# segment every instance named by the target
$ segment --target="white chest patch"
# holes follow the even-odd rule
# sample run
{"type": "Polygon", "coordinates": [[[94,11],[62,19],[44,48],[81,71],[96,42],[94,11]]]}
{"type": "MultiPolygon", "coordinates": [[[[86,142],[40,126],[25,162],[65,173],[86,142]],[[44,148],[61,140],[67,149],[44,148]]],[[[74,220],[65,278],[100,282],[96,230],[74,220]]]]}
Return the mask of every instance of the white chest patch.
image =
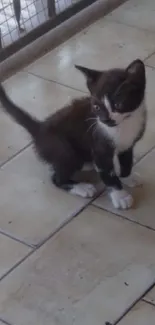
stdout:
{"type": "Polygon", "coordinates": [[[99,126],[107,137],[112,140],[115,146],[117,152],[121,152],[126,150],[132,146],[145,126],[146,112],[146,106],[144,101],[139,108],[132,112],[130,116],[126,118],[122,119],[122,120],[118,125],[114,127],[110,127],[103,123],[99,120],[98,121],[99,126]]]}

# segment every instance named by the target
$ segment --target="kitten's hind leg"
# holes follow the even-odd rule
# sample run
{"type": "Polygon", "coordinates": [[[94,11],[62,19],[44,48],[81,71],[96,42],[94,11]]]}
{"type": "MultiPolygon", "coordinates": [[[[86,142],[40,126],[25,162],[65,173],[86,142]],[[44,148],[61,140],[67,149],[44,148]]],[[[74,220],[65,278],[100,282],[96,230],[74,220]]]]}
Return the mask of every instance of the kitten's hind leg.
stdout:
{"type": "Polygon", "coordinates": [[[83,165],[83,161],[78,154],[70,145],[68,142],[60,142],[58,139],[57,144],[57,149],[56,153],[53,158],[55,158],[53,163],[54,171],[52,178],[53,183],[58,187],[71,193],[72,194],[80,196],[86,198],[90,198],[94,197],[97,191],[94,185],[93,185],[89,183],[79,183],[75,181],[72,180],[76,172],[81,170],[83,165]]]}

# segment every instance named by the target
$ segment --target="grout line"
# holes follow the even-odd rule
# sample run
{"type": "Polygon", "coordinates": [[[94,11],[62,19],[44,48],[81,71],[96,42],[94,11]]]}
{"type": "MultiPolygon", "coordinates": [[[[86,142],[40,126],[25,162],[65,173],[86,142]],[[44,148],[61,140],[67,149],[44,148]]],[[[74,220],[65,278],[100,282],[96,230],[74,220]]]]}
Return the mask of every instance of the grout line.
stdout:
{"type": "Polygon", "coordinates": [[[39,243],[36,246],[37,249],[44,245],[45,243],[55,235],[62,229],[67,225],[82,212],[98,198],[104,191],[104,188],[101,192],[100,190],[97,195],[93,198],[87,202],[82,205],[79,209],[76,210],[78,211],[73,212],[65,221],[50,234],[44,239],[39,243]]]}
{"type": "Polygon", "coordinates": [[[135,224],[142,227],[155,232],[155,229],[147,225],[143,224],[142,224],[139,222],[129,218],[118,213],[112,211],[105,207],[103,207],[103,208],[97,205],[93,204],[93,206],[103,211],[105,211],[112,214],[113,215],[120,218],[130,222],[131,223],[135,224]]]}
{"type": "Polygon", "coordinates": [[[134,165],[135,166],[137,166],[142,160],[143,162],[143,158],[144,160],[153,150],[154,152],[155,146],[155,145],[151,148],[138,159],[136,161],[134,165]]]}
{"type": "Polygon", "coordinates": [[[2,235],[7,237],[26,246],[31,248],[35,248],[35,245],[29,243],[24,240],[21,239],[15,236],[8,232],[3,230],[0,228],[0,235],[2,235]]]}
{"type": "Polygon", "coordinates": [[[75,90],[86,95],[90,96],[88,91],[81,90],[81,89],[70,86],[66,84],[64,84],[56,80],[50,79],[47,78],[36,74],[37,73],[34,73],[27,71],[28,74],[32,75],[41,79],[45,81],[50,81],[48,82],[54,83],[59,85],[70,89],[75,90]]]}
{"type": "Polygon", "coordinates": [[[155,70],[155,67],[145,63],[144,61],[145,66],[151,68],[153,70],[155,70]]]}
{"type": "Polygon", "coordinates": [[[144,60],[144,64],[145,62],[145,61],[149,59],[151,56],[155,54],[155,51],[153,52],[147,56],[144,60]]]}
{"type": "Polygon", "coordinates": [[[142,298],[142,301],[154,307],[155,307],[155,303],[152,302],[147,300],[147,299],[144,298],[146,297],[142,298]]]}
{"type": "Polygon", "coordinates": [[[0,322],[4,323],[6,325],[13,325],[13,324],[7,321],[0,317],[0,322]]]}
{"type": "Polygon", "coordinates": [[[89,204],[91,204],[90,200],[89,202],[81,207],[80,208],[80,209],[71,214],[65,221],[60,224],[60,226],[59,226],[51,233],[45,238],[36,245],[37,250],[38,249],[42,246],[49,240],[54,236],[66,226],[75,218],[82,212],[83,212],[84,209],[88,207],[89,204]]]}
{"type": "Polygon", "coordinates": [[[129,312],[130,312],[133,307],[141,300],[142,300],[145,295],[153,288],[155,284],[155,279],[152,284],[143,292],[143,294],[136,299],[124,312],[118,319],[115,320],[117,321],[112,322],[114,323],[109,325],[117,325],[128,313],[129,312]]]}
{"type": "Polygon", "coordinates": [[[33,249],[20,260],[16,263],[5,273],[0,277],[0,281],[2,281],[4,279],[12,272],[19,266],[29,257],[37,250],[35,249],[33,249]]]}
{"type": "Polygon", "coordinates": [[[32,141],[30,142],[21,149],[18,151],[5,161],[0,164],[0,168],[1,168],[11,161],[15,158],[21,153],[32,145],[32,141]]]}

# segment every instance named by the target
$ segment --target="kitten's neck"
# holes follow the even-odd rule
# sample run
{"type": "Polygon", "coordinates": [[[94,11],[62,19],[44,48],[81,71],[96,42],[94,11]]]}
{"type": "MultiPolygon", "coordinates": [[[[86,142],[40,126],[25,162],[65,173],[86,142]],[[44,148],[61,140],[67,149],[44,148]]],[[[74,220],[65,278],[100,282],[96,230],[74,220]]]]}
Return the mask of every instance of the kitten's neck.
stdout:
{"type": "Polygon", "coordinates": [[[100,132],[109,139],[116,148],[118,152],[124,151],[133,146],[142,136],[145,130],[146,122],[146,108],[145,99],[138,108],[134,111],[133,111],[129,117],[125,119],[119,124],[113,127],[111,127],[103,123],[98,119],[97,123],[99,131],[100,132]]]}

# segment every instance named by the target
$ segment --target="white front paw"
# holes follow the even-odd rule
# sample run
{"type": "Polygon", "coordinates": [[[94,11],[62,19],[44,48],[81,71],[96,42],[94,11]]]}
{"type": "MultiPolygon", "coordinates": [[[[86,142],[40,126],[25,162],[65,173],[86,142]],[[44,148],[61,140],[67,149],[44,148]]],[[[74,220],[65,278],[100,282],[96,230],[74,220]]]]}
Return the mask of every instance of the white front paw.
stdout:
{"type": "Polygon", "coordinates": [[[121,190],[112,190],[110,194],[111,199],[114,207],[117,209],[124,209],[122,210],[129,209],[133,204],[133,200],[132,196],[128,192],[123,189],[121,190]]]}
{"type": "Polygon", "coordinates": [[[128,177],[124,178],[122,178],[122,180],[123,184],[124,184],[131,188],[137,187],[141,187],[143,184],[142,180],[139,174],[138,173],[134,173],[128,177]]]}

